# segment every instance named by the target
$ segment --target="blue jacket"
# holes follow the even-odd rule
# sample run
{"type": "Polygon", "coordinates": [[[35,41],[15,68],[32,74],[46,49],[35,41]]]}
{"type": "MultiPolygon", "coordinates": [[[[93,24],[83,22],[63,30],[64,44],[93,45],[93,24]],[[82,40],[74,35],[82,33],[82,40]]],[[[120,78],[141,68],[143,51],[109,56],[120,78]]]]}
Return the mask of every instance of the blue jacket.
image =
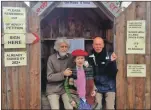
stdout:
{"type": "Polygon", "coordinates": [[[96,61],[95,55],[93,54],[88,57],[88,61],[90,65],[92,65],[94,73],[94,78],[96,87],[98,91],[98,92],[102,93],[109,92],[115,92],[116,90],[116,75],[118,70],[116,65],[116,61],[111,61],[110,59],[111,53],[108,53],[108,56],[104,57],[104,60],[101,59],[100,61],[96,61]]]}

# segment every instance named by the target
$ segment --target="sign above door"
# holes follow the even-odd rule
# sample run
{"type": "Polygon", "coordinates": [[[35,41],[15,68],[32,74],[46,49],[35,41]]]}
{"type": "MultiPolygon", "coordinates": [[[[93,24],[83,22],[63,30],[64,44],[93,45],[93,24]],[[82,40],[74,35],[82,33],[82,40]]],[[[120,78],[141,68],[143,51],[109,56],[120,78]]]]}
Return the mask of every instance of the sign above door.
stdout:
{"type": "Polygon", "coordinates": [[[65,2],[61,2],[57,7],[62,8],[97,8],[97,7],[93,2],[87,1],[63,1],[65,2]]]}

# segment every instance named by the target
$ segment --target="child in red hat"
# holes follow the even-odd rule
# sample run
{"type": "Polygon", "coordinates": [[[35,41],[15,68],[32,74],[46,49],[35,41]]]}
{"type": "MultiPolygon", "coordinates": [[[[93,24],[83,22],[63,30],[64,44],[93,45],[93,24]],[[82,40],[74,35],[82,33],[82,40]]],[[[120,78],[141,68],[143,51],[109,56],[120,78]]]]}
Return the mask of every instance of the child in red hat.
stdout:
{"type": "Polygon", "coordinates": [[[65,89],[67,93],[70,100],[70,102],[72,105],[74,107],[78,109],[94,109],[97,104],[95,101],[96,89],[94,84],[93,75],[93,71],[92,66],[89,65],[85,66],[85,57],[89,55],[88,54],[86,51],[79,49],[72,51],[73,61],[74,66],[72,68],[71,66],[72,76],[68,77],[66,77],[65,84],[65,89]]]}

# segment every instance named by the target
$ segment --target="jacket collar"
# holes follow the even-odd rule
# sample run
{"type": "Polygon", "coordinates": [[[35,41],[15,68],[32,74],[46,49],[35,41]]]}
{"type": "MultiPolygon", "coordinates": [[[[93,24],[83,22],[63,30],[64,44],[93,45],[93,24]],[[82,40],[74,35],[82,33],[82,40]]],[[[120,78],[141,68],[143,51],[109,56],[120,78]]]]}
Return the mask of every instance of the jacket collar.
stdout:
{"type": "MultiPolygon", "coordinates": [[[[77,70],[78,67],[76,66],[72,69],[77,70]]],[[[86,70],[86,68],[87,67],[83,66],[83,70],[86,70]]]]}
{"type": "Polygon", "coordinates": [[[98,65],[96,64],[95,55],[93,53],[92,55],[88,56],[93,59],[95,65],[98,65]]]}

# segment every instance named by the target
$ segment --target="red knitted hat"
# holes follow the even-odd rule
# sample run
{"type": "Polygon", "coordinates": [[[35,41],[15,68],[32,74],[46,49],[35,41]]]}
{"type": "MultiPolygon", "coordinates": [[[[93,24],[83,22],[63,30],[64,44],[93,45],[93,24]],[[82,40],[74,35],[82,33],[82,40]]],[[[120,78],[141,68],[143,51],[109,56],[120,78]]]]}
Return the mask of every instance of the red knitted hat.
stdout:
{"type": "Polygon", "coordinates": [[[72,56],[88,56],[88,53],[85,51],[80,49],[76,49],[78,50],[74,50],[72,53],[72,56]]]}

